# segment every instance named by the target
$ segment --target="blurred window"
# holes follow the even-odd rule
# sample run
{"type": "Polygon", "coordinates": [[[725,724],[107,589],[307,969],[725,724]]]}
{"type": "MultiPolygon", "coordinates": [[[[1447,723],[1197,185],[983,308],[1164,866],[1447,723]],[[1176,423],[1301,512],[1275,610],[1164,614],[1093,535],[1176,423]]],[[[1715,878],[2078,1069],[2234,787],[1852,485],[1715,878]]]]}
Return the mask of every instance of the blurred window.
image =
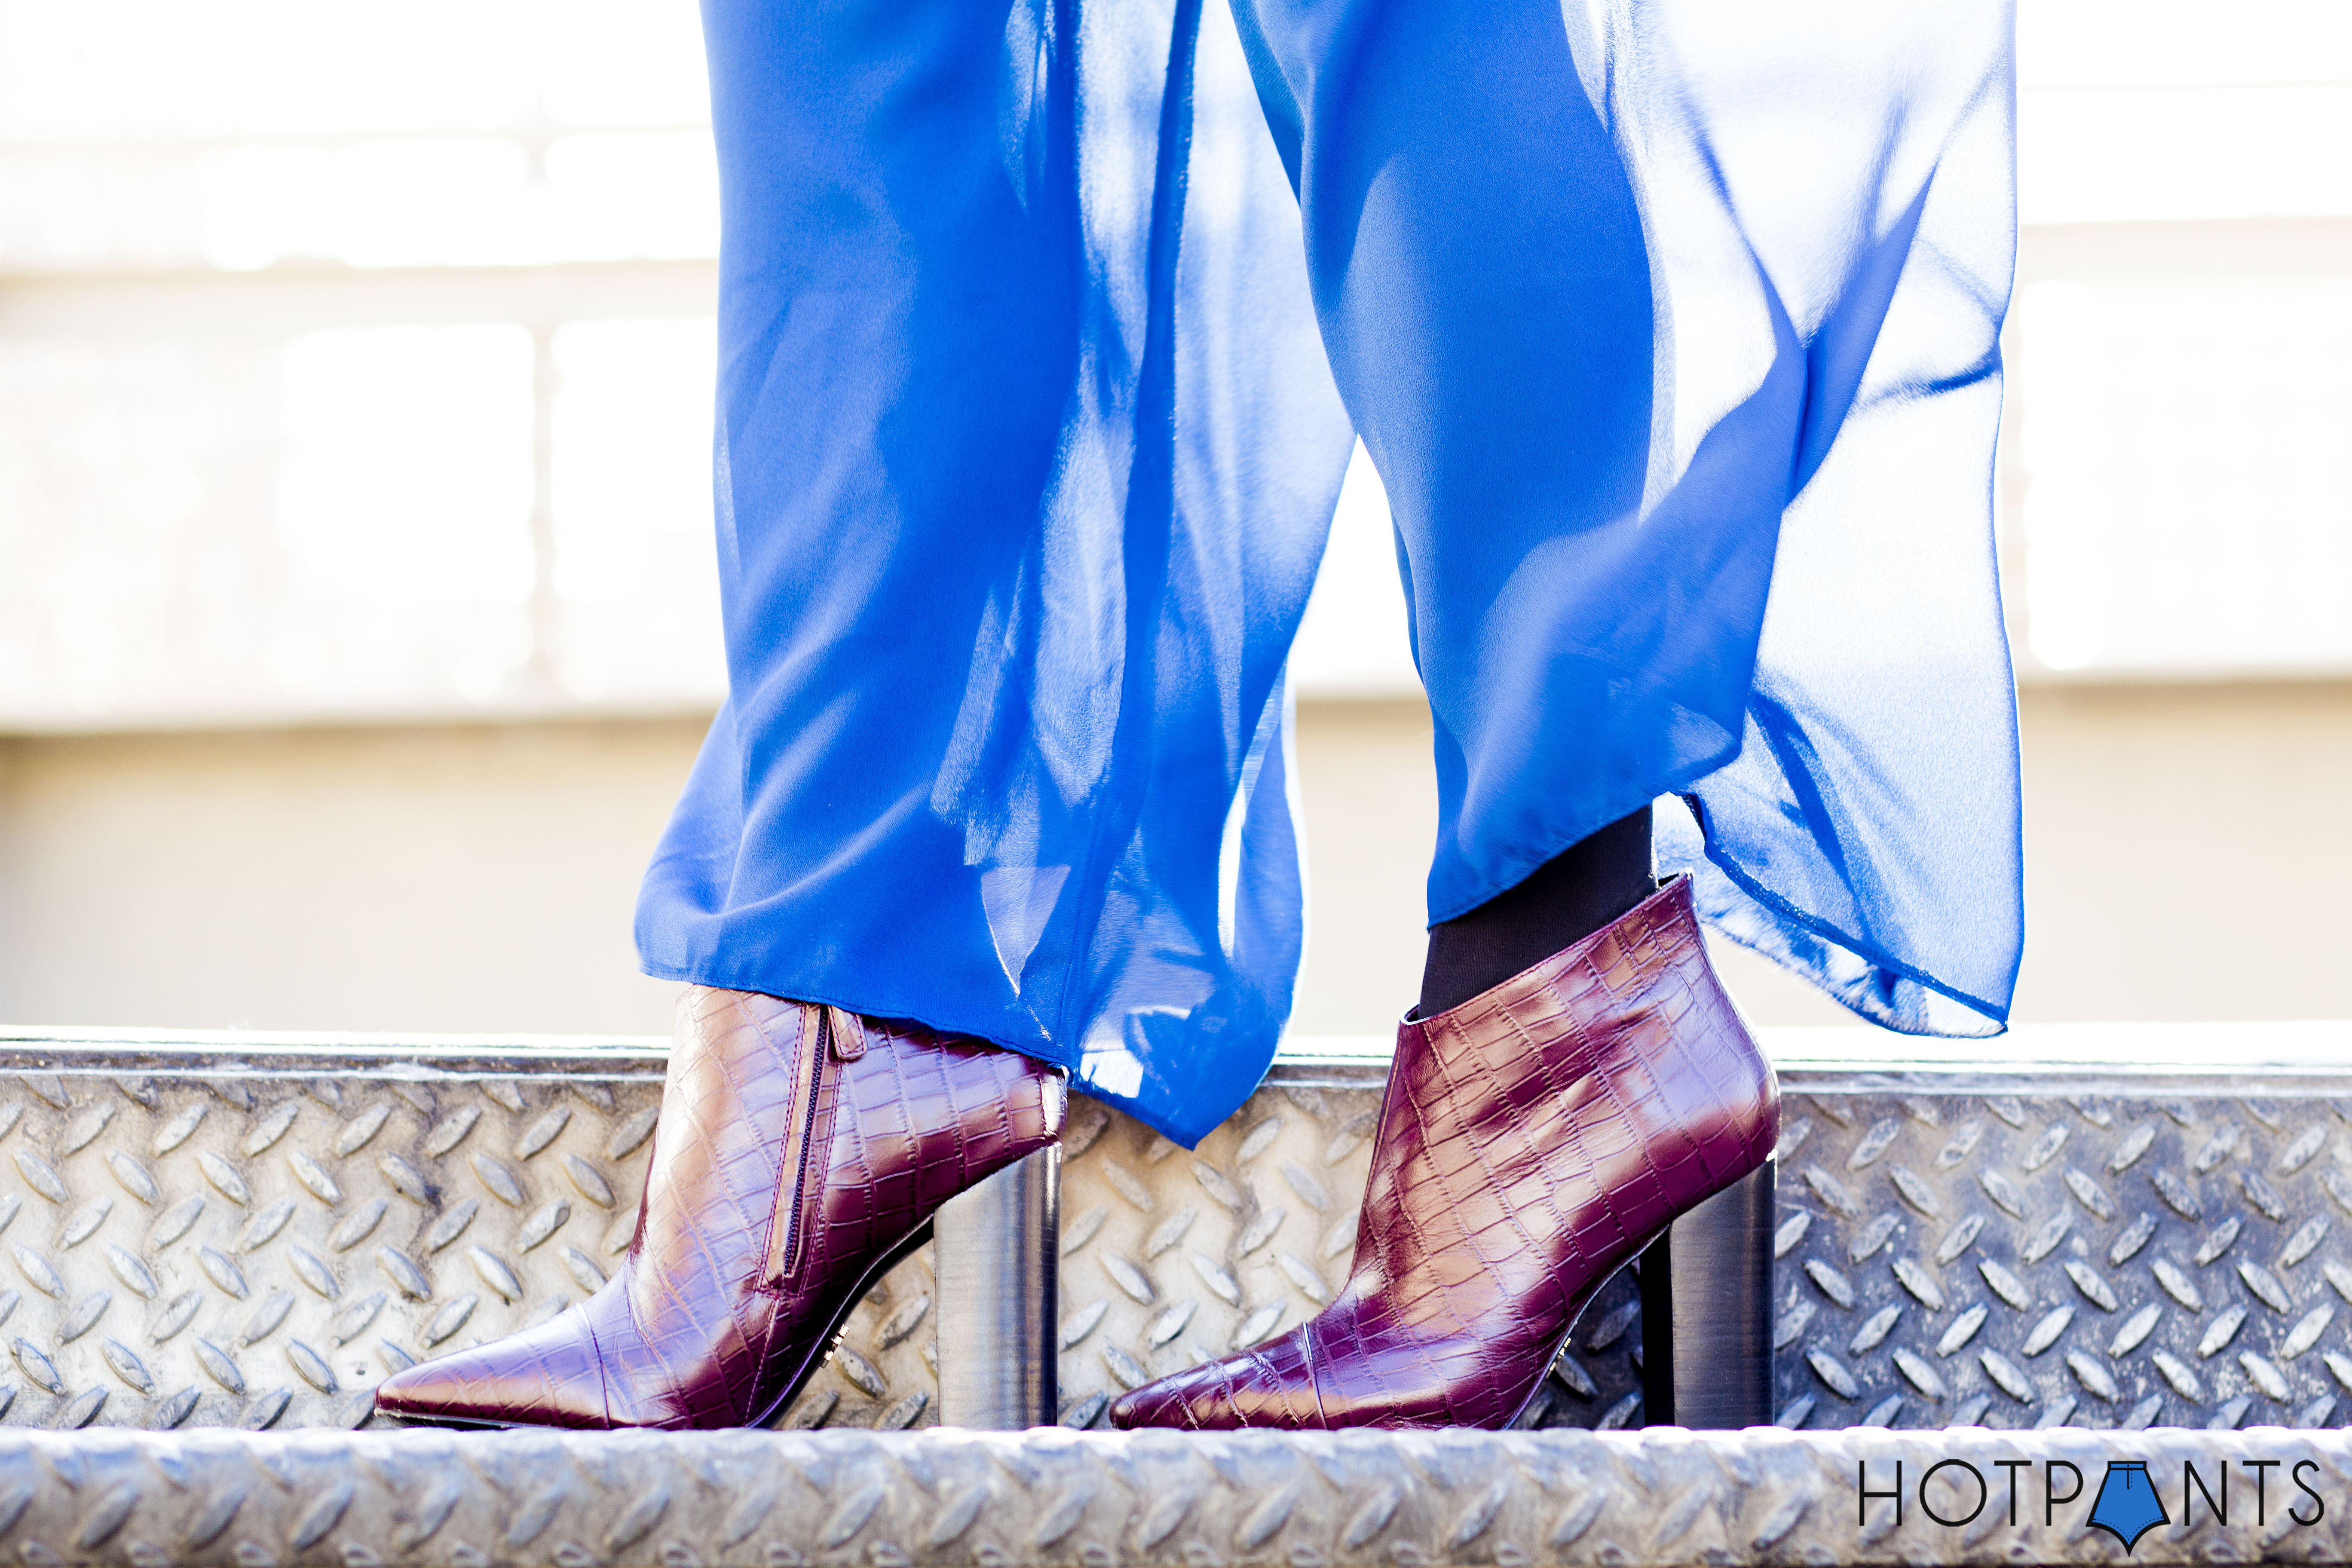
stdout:
{"type": "Polygon", "coordinates": [[[2352,286],[2347,279],[2030,282],[2019,298],[2016,337],[2021,346],[2022,524],[2027,652],[2048,670],[2119,668],[2195,674],[2352,669],[2352,286]]]}
{"type": "Polygon", "coordinates": [[[2012,628],[2023,676],[2157,678],[2352,674],[2352,8],[2336,0],[2249,0],[2224,12],[2179,0],[2024,0],[2020,8],[2021,250],[2019,289],[2009,336],[2011,400],[2001,475],[2012,628]]]}
{"type": "MultiPolygon", "coordinates": [[[[698,21],[690,0],[0,0],[0,730],[709,708],[722,690],[708,482],[717,201],[698,21]]],[[[2021,674],[2098,679],[2352,671],[2352,10],[2338,0],[2251,0],[2227,16],[2178,0],[2021,0],[2020,152],[2023,237],[2000,483],[2003,552],[2021,674]]],[[[1383,495],[1360,451],[1294,668],[1307,696],[1413,692],[1383,495]]]]}
{"type": "Polygon", "coordinates": [[[0,1],[0,728],[37,729],[711,706],[722,689],[709,487],[717,197],[698,18],[691,0],[89,0],[72,5],[0,1]]]}

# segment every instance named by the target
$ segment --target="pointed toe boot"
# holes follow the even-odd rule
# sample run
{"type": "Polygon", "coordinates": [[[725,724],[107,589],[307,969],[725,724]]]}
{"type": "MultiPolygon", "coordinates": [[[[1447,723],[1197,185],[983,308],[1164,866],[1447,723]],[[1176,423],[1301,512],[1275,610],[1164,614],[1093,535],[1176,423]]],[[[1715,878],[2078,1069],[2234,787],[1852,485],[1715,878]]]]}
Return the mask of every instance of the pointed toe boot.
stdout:
{"type": "Polygon", "coordinates": [[[1381,1117],[1349,1278],[1328,1309],[1282,1338],[1133,1390],[1111,1406],[1116,1425],[1192,1429],[1506,1426],[1523,1408],[1599,1287],[1684,1212],[1760,1167],[1778,1141],[1775,1079],[1710,969],[1684,878],[1601,930],[1445,1014],[1402,1023],[1381,1117]]]}
{"type": "Polygon", "coordinates": [[[1064,1082],[1054,1069],[982,1042],[750,993],[693,987],[685,994],[635,1234],[620,1268],[593,1298],[533,1330],[418,1364],[380,1384],[375,1406],[394,1416],[458,1425],[679,1429],[766,1425],[790,1403],[822,1360],[845,1317],[883,1272],[925,1239],[937,1207],[966,1188],[1056,1141],[1064,1117],[1064,1082]]]}

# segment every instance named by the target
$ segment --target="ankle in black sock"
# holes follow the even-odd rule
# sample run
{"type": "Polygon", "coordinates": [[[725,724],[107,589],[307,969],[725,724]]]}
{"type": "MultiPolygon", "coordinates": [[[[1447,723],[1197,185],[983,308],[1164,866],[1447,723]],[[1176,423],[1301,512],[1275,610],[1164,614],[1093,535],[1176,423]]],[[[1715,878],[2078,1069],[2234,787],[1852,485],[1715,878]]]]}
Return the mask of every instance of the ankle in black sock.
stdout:
{"type": "Polygon", "coordinates": [[[1650,807],[1644,806],[1570,846],[1510,889],[1466,912],[1431,928],[1417,1017],[1429,1017],[1450,1009],[1562,950],[1622,916],[1654,892],[1650,807]]]}

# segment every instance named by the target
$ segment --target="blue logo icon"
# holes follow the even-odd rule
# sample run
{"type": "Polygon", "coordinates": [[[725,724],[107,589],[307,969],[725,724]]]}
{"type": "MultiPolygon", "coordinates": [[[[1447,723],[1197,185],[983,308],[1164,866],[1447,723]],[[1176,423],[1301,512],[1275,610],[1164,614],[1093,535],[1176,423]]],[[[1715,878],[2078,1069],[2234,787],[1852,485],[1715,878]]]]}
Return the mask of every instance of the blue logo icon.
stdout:
{"type": "Polygon", "coordinates": [[[2093,1506],[2089,1524],[2115,1535],[2128,1553],[2141,1536],[2158,1524],[2169,1522],[2168,1516],[2149,1479],[2144,1460],[2111,1461],[2093,1506]]]}

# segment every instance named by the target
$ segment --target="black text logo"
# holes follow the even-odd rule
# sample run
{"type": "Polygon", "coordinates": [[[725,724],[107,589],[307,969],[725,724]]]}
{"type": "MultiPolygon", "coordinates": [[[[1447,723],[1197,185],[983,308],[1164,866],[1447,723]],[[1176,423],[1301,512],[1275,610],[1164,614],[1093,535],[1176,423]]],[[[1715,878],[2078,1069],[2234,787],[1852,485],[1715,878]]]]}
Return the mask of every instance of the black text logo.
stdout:
{"type": "MultiPolygon", "coordinates": [[[[2270,1472],[2284,1468],[2302,1500],[2289,1499],[2285,1511],[2296,1526],[2308,1527],[2320,1521],[2326,1505],[2305,1477],[2321,1467],[2305,1458],[2290,1464],[2281,1459],[2241,1459],[2234,1489],[2228,1458],[2218,1461],[2218,1479],[2210,1480],[2194,1461],[2182,1461],[2177,1516],[2167,1505],[2158,1481],[2143,1459],[2112,1459],[2091,1504],[2087,1524],[2114,1535],[2128,1553],[2150,1529],[2177,1521],[2185,1527],[2193,1522],[2198,1504],[2218,1527],[2229,1527],[2233,1492],[2242,1513],[2248,1500],[2253,1504],[2252,1524],[2259,1528],[2268,1524],[2270,1472]]],[[[1955,1530],[1975,1523],[1995,1502],[1996,1489],[2005,1489],[2007,1523],[2018,1525],[2021,1503],[2038,1501],[2043,1527],[2053,1526],[2059,1507],[2078,1504],[2084,1495],[2084,1471],[2068,1459],[1992,1459],[1990,1468],[2007,1472],[2005,1489],[1998,1489],[1977,1465],[1957,1457],[1929,1464],[1907,1490],[1905,1462],[1893,1461],[1893,1486],[1872,1486],[1868,1460],[1857,1464],[1858,1525],[1866,1525],[1871,1500],[1893,1501],[1895,1526],[1900,1529],[1907,1500],[1934,1524],[1955,1530]],[[2021,1498],[2038,1468],[2041,1498],[2021,1498]],[[2063,1490],[2056,1478],[2063,1472],[2068,1479],[2063,1490]]]]}

